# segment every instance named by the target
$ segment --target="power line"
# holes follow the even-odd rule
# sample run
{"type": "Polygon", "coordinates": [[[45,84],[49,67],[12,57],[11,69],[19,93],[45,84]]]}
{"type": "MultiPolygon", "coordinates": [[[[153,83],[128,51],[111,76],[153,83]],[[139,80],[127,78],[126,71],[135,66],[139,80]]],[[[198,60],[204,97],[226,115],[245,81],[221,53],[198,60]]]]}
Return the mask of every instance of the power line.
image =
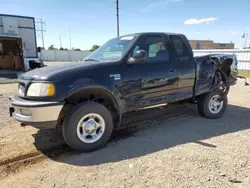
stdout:
{"type": "Polygon", "coordinates": [[[119,37],[119,0],[116,0],[116,10],[117,24],[117,37],[119,37]]]}
{"type": "Polygon", "coordinates": [[[47,31],[44,29],[45,25],[45,21],[44,23],[42,19],[39,20],[41,21],[37,21],[36,24],[36,29],[37,37],[40,37],[41,35],[42,43],[43,49],[44,47],[44,34],[43,33],[47,31]]]}

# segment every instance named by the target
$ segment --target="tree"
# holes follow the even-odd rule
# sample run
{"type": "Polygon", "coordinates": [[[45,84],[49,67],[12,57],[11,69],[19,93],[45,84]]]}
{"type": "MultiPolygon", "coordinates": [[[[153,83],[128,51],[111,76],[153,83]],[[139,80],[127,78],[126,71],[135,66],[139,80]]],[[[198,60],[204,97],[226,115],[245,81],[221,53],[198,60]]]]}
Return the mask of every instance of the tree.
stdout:
{"type": "Polygon", "coordinates": [[[78,48],[76,48],[72,47],[71,50],[74,51],[82,51],[78,48]]]}
{"type": "Polygon", "coordinates": [[[53,46],[55,45],[50,45],[52,46],[49,46],[48,50],[59,50],[53,46]]]}
{"type": "Polygon", "coordinates": [[[90,51],[94,51],[100,47],[99,45],[93,45],[91,49],[90,50],[90,51]]]}
{"type": "Polygon", "coordinates": [[[68,49],[66,48],[60,47],[59,50],[63,50],[68,51],[68,49]]]}

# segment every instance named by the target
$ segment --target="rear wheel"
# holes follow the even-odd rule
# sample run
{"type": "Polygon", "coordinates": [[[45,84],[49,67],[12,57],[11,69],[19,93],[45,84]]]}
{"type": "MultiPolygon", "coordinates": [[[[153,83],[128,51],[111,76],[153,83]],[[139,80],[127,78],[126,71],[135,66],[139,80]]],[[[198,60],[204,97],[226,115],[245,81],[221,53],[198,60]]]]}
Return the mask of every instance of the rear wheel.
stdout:
{"type": "Polygon", "coordinates": [[[79,104],[67,114],[62,126],[62,130],[64,138],[67,144],[74,149],[80,151],[84,151],[86,152],[93,151],[102,147],[106,144],[112,133],[113,129],[113,120],[111,115],[108,109],[102,105],[98,103],[92,102],[85,103],[79,104]]]}
{"type": "Polygon", "coordinates": [[[219,92],[212,92],[206,94],[198,100],[198,110],[201,115],[211,119],[214,119],[222,117],[226,109],[228,101],[227,98],[227,96],[221,97],[221,95],[219,95],[219,92]]]}

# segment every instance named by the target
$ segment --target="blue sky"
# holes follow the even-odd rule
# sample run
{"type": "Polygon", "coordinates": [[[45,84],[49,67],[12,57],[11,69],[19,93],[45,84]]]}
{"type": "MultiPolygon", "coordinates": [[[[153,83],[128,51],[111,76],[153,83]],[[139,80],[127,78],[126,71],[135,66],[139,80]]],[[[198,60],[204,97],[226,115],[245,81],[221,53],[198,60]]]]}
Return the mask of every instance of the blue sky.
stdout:
{"type": "MultiPolygon", "coordinates": [[[[242,47],[243,42],[241,37],[245,30],[249,33],[248,38],[250,37],[250,0],[119,0],[120,4],[120,34],[150,31],[176,32],[186,34],[189,39],[210,39],[219,42],[228,42],[232,41],[236,43],[236,47],[242,47]]],[[[53,44],[57,47],[60,47],[60,35],[62,39],[62,46],[69,48],[69,28],[71,28],[72,47],[79,48],[83,50],[90,49],[92,45],[97,44],[101,45],[107,40],[116,36],[115,0],[39,0],[19,0],[3,1],[0,2],[0,13],[28,16],[34,17],[38,19],[42,18],[46,23],[44,36],[45,40],[45,48],[53,44]]],[[[41,45],[41,38],[38,38],[38,45],[41,45]]]]}

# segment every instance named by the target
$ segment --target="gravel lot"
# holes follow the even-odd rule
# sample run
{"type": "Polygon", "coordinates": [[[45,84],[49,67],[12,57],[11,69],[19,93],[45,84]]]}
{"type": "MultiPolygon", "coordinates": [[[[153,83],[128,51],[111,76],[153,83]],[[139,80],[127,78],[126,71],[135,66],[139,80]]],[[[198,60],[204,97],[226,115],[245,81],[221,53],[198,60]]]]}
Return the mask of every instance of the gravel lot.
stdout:
{"type": "Polygon", "coordinates": [[[236,187],[250,188],[250,122],[250,87],[244,87],[244,82],[240,80],[237,85],[232,87],[229,96],[229,106],[224,117],[217,120],[210,120],[200,117],[193,105],[183,105],[165,108],[149,109],[133,115],[134,118],[126,118],[136,126],[114,134],[111,140],[105,148],[91,153],[78,153],[70,150],[63,141],[59,132],[55,131],[40,131],[31,127],[20,127],[19,123],[9,117],[8,110],[9,104],[8,97],[16,92],[17,84],[1,84],[0,100],[0,187],[127,187],[217,187],[221,188],[236,187]],[[147,118],[151,118],[138,123],[138,120],[147,118]],[[33,156],[30,161],[24,160],[33,156]]]}

